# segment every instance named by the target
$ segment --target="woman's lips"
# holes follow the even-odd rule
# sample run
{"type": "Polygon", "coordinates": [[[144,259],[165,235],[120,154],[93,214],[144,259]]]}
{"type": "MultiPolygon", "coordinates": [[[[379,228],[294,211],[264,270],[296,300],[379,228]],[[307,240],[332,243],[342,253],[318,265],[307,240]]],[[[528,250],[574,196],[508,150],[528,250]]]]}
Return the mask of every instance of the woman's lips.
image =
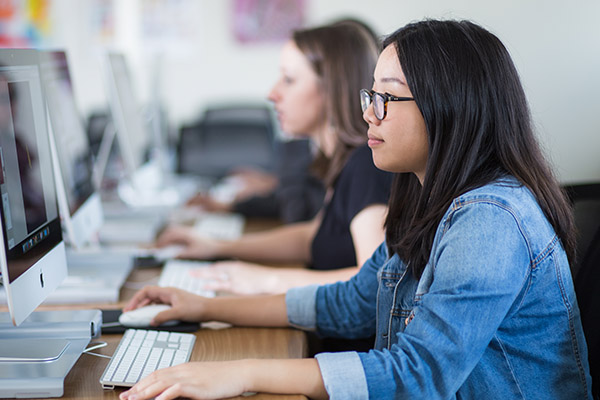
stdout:
{"type": "Polygon", "coordinates": [[[378,145],[384,142],[383,140],[377,137],[372,135],[368,135],[368,144],[370,147],[378,145]]]}

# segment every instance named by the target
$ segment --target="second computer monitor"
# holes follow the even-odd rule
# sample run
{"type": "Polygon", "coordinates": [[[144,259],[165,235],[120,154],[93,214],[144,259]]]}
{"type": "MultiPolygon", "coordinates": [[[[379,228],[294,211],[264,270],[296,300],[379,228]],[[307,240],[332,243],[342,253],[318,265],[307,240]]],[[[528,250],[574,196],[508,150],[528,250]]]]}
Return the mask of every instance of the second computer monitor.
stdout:
{"type": "Polygon", "coordinates": [[[136,171],[145,163],[147,151],[151,142],[145,125],[142,116],[138,101],[135,97],[133,85],[127,63],[123,54],[111,52],[108,56],[108,78],[109,100],[110,109],[117,138],[127,175],[132,178],[136,171]]]}
{"type": "Polygon", "coordinates": [[[62,51],[46,51],[40,53],[41,61],[41,74],[46,96],[48,113],[50,121],[51,139],[60,210],[63,217],[63,224],[69,243],[78,248],[85,246],[96,236],[103,222],[103,212],[99,194],[96,190],[93,183],[93,156],[83,124],[75,102],[66,54],[62,51]]]}

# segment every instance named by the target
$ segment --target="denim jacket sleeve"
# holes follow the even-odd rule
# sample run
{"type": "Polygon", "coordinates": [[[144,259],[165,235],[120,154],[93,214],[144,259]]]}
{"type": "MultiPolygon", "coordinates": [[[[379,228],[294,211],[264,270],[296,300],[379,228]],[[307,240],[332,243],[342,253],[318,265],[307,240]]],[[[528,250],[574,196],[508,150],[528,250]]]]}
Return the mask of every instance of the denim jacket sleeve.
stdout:
{"type": "Polygon", "coordinates": [[[363,265],[357,274],[348,281],[322,286],[317,291],[316,303],[317,317],[316,323],[317,331],[320,335],[329,337],[358,338],[363,338],[371,336],[375,333],[376,325],[376,315],[378,280],[377,275],[380,268],[388,258],[386,245],[384,241],[375,251],[371,257],[363,265]]]}
{"type": "Polygon", "coordinates": [[[446,399],[454,395],[479,361],[498,328],[527,282],[530,263],[529,248],[516,218],[510,211],[500,205],[487,202],[476,202],[456,205],[440,224],[426,271],[434,276],[422,276],[420,281],[429,280],[427,291],[422,293],[417,289],[412,318],[406,320],[406,328],[403,333],[398,332],[396,341],[389,349],[375,350],[359,355],[363,364],[370,397],[446,399]]]}
{"type": "MultiPolygon", "coordinates": [[[[289,290],[286,297],[288,319],[292,325],[309,330],[317,330],[320,334],[332,337],[367,337],[373,334],[376,326],[376,317],[377,273],[388,257],[385,241],[364,264],[357,275],[348,281],[319,287],[311,286],[289,290]]],[[[327,391],[332,399],[362,399],[368,396],[367,385],[363,365],[356,351],[342,353],[321,353],[316,356],[327,391]]]]}
{"type": "Polygon", "coordinates": [[[365,263],[357,275],[348,281],[322,286],[312,285],[304,287],[290,289],[286,294],[287,317],[291,325],[306,330],[317,330],[321,334],[333,337],[346,337],[354,331],[354,337],[367,337],[373,334],[375,327],[377,280],[377,271],[387,258],[387,250],[384,242],[365,263]]]}

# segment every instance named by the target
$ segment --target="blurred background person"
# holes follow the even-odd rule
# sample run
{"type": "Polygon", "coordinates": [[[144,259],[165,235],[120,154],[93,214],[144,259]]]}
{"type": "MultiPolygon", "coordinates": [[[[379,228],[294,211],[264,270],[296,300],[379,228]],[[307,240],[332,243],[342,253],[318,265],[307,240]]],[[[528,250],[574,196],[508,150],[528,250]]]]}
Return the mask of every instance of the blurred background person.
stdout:
{"type": "Polygon", "coordinates": [[[199,259],[234,258],[247,261],[304,265],[308,268],[273,268],[241,261],[220,262],[196,272],[211,282],[209,289],[241,294],[268,293],[281,293],[292,287],[315,283],[327,283],[351,278],[384,238],[383,222],[385,218],[392,177],[390,173],[378,170],[373,163],[370,150],[367,145],[366,125],[362,119],[357,93],[362,88],[371,86],[373,72],[379,49],[379,42],[371,30],[356,20],[345,20],[326,26],[296,31],[281,51],[281,75],[268,96],[274,104],[282,130],[290,134],[308,136],[319,150],[311,167],[321,178],[327,190],[324,208],[310,221],[290,225],[259,233],[247,234],[235,241],[221,241],[199,237],[190,227],[168,227],[157,240],[157,246],[180,244],[187,246],[179,257],[199,259]]]}

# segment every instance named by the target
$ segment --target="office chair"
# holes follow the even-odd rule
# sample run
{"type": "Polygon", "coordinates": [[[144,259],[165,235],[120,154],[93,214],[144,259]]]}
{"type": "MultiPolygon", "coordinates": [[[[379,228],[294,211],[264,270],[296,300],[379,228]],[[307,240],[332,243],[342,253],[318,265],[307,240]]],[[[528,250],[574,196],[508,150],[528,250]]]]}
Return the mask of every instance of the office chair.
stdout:
{"type": "Polygon", "coordinates": [[[218,179],[223,177],[235,169],[241,167],[255,167],[269,171],[274,170],[275,158],[275,130],[271,111],[268,106],[260,104],[216,106],[207,108],[199,122],[181,127],[177,151],[177,169],[179,173],[192,174],[218,179]]]}
{"type": "Polygon", "coordinates": [[[578,260],[573,268],[574,283],[584,331],[588,348],[588,357],[592,379],[592,390],[594,399],[600,399],[600,184],[587,184],[583,185],[574,185],[565,187],[573,203],[575,220],[579,235],[578,246],[578,260]]]}

